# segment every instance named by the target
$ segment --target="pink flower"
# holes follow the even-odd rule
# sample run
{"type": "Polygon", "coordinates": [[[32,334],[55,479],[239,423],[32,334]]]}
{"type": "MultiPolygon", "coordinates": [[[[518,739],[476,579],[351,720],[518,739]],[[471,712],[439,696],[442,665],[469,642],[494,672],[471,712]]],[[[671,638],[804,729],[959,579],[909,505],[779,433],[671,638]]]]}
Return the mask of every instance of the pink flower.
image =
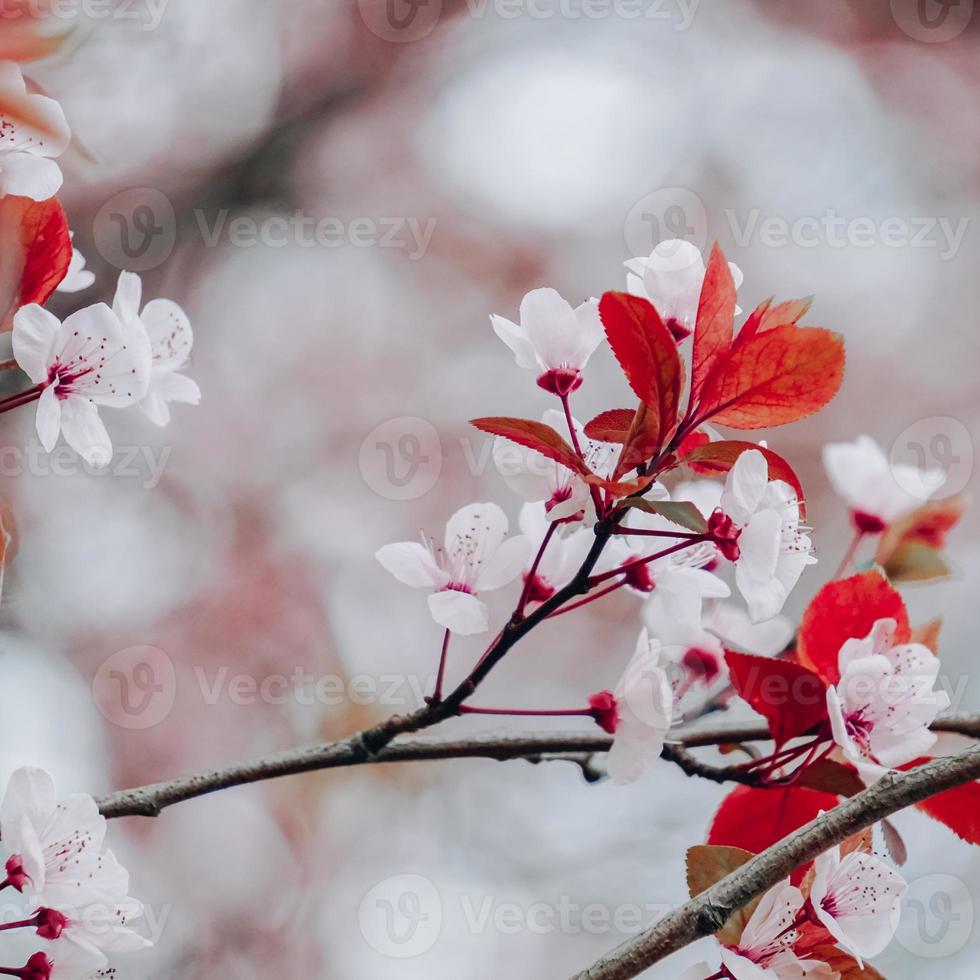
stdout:
{"type": "Polygon", "coordinates": [[[948,707],[951,701],[945,691],[934,691],[940,662],[926,646],[915,643],[894,645],[895,620],[878,620],[864,639],[849,639],[841,648],[839,655],[840,682],[827,690],[827,704],[834,739],[869,785],[889,770],[927,753],[937,738],[929,728],[939,712],[948,707]]]}
{"type": "Polygon", "coordinates": [[[463,635],[485,632],[489,626],[489,609],[476,597],[480,593],[501,588],[518,577],[529,554],[529,543],[521,536],[507,538],[508,519],[500,507],[492,503],[476,503],[462,508],[451,517],[446,527],[443,547],[436,547],[430,538],[419,542],[404,542],[382,546],[375,555],[381,565],[402,583],[412,587],[434,589],[428,600],[430,612],[437,623],[447,629],[463,635]]]}
{"type": "Polygon", "coordinates": [[[854,443],[832,443],[824,447],[823,460],[828,477],[835,491],[850,507],[856,527],[867,533],[877,533],[920,506],[945,483],[946,474],[942,468],[925,469],[905,464],[892,465],[879,446],[868,436],[862,435],[854,443]]]}
{"type": "Polygon", "coordinates": [[[816,918],[831,934],[837,942],[860,961],[878,955],[888,945],[898,925],[901,898],[908,886],[902,876],[876,857],[861,851],[853,851],[842,857],[839,846],[817,857],[809,900],[816,918]]]}
{"type": "MultiPolygon", "coordinates": [[[[626,262],[628,293],[649,299],[678,342],[688,336],[694,329],[701,290],[707,269],[700,251],[694,244],[678,239],[661,241],[648,257],[637,257],[626,262]]],[[[741,284],[744,276],[735,264],[728,263],[737,289],[741,284]]]]}
{"type": "Polygon", "coordinates": [[[736,584],[746,601],[752,622],[766,621],[778,614],[806,566],[816,561],[811,552],[812,544],[800,522],[799,502],[793,489],[783,481],[769,481],[767,460],[759,450],[747,450],[741,454],[727,476],[721,500],[721,512],[716,511],[710,526],[716,531],[719,544],[736,565],[736,584]],[[728,523],[718,519],[719,514],[728,519],[728,523]]]}
{"type": "Polygon", "coordinates": [[[553,288],[540,288],[527,293],[521,302],[519,325],[497,314],[490,317],[495,334],[514,352],[518,367],[537,372],[537,384],[549,392],[562,396],[576,389],[582,382],[581,372],[604,337],[603,327],[599,318],[597,302],[591,300],[573,309],[553,288]]]}
{"type": "Polygon", "coordinates": [[[673,695],[667,674],[660,665],[660,643],[656,640],[651,640],[645,628],[640,634],[633,657],[613,692],[605,691],[589,699],[597,723],[615,736],[607,760],[607,772],[616,783],[629,783],[639,778],[660,754],[672,721],[673,695]]]}

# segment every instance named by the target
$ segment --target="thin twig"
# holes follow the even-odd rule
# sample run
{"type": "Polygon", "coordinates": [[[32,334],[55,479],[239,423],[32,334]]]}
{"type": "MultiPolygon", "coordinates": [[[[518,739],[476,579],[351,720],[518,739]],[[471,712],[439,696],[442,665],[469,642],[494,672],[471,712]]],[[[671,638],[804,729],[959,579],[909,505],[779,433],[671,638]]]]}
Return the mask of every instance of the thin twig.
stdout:
{"type": "MultiPolygon", "coordinates": [[[[154,817],[171,805],[224,789],[306,772],[370,764],[465,758],[542,761],[550,757],[589,756],[609,750],[613,737],[601,732],[572,733],[490,734],[452,739],[417,738],[397,740],[396,735],[410,731],[417,714],[396,716],[373,728],[338,741],[317,744],[273,754],[207,772],[116,792],[98,801],[105,817],[140,816],[154,817]],[[390,730],[396,732],[384,745],[372,750],[381,731],[385,737],[390,730]]],[[[662,755],[689,774],[717,782],[746,781],[736,767],[712,767],[693,757],[687,749],[712,745],[769,740],[769,730],[762,725],[730,724],[676,729],[662,755]]],[[[932,729],[980,737],[980,715],[939,718],[932,729]]]]}

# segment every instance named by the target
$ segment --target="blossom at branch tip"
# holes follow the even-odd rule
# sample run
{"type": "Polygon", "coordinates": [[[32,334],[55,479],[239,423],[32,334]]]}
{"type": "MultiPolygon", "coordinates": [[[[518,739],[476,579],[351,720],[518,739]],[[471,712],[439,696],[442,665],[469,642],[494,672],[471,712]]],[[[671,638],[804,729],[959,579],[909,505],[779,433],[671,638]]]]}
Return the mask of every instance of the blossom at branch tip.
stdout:
{"type": "Polygon", "coordinates": [[[651,638],[644,628],[639,635],[634,654],[614,690],[601,692],[591,697],[589,703],[597,723],[614,737],[607,759],[607,771],[614,782],[622,784],[636,781],[660,755],[672,722],[673,706],[673,692],[666,672],[660,665],[661,646],[658,640],[651,638]]]}
{"type": "Polygon", "coordinates": [[[430,613],[438,624],[450,631],[464,635],[485,632],[489,627],[489,610],[477,596],[481,593],[501,588],[519,576],[528,558],[530,546],[524,536],[507,537],[509,522],[502,509],[494,503],[475,503],[459,509],[447,522],[443,547],[437,547],[432,540],[424,537],[421,542],[404,542],[386,545],[379,549],[375,556],[379,563],[399,581],[414,588],[426,588],[434,590],[428,599],[430,613]]]}
{"type": "Polygon", "coordinates": [[[552,288],[538,288],[526,294],[520,304],[519,325],[499,315],[491,315],[491,322],[496,335],[513,351],[518,367],[537,372],[537,385],[554,394],[563,396],[579,387],[582,381],[582,372],[590,358],[604,338],[604,331],[599,317],[597,300],[590,300],[574,308],[552,288]]]}
{"type": "Polygon", "coordinates": [[[852,443],[830,443],[823,448],[824,467],[835,491],[850,508],[855,526],[862,532],[875,534],[919,507],[944,485],[947,475],[942,467],[928,469],[906,464],[892,464],[883,451],[868,435],[862,435],[852,443]]]}
{"type": "MultiPolygon", "coordinates": [[[[653,304],[664,323],[679,342],[693,332],[706,268],[701,252],[694,244],[681,239],[661,241],[647,257],[638,257],[627,261],[627,292],[645,298],[653,304]]],[[[737,290],[741,285],[744,277],[740,269],[733,263],[728,263],[737,290]]],[[[736,313],[742,312],[737,306],[736,313]]]]}
{"type": "Polygon", "coordinates": [[[74,293],[82,291],[90,287],[95,282],[95,274],[91,271],[86,269],[86,260],[82,253],[74,246],[74,231],[68,233],[72,241],[72,253],[69,265],[64,278],[56,287],[56,291],[66,293],[74,293]]]}
{"type": "Polygon", "coordinates": [[[149,337],[152,359],[148,390],[139,403],[140,410],[157,426],[166,426],[170,420],[169,402],[197,405],[202,395],[196,382],[180,373],[189,360],[193,344],[193,333],[188,317],[179,305],[167,299],[154,299],[141,309],[142,285],[139,275],[125,271],[120,274],[113,302],[113,310],[127,328],[134,332],[143,332],[149,337]]]}
{"type": "Polygon", "coordinates": [[[934,690],[940,661],[926,646],[916,643],[894,644],[896,624],[892,619],[877,620],[866,638],[846,640],[839,653],[840,682],[827,690],[827,705],[834,740],[870,786],[888,771],[926,754],[938,737],[929,728],[939,713],[951,705],[947,692],[934,690]]]}
{"type": "Polygon", "coordinates": [[[71,132],[63,111],[58,102],[44,95],[29,93],[21,70],[17,64],[7,61],[0,63],[0,102],[25,103],[29,108],[30,116],[40,122],[44,129],[36,128],[25,122],[0,116],[0,196],[15,195],[44,202],[58,193],[63,181],[61,169],[55,161],[70,145],[71,132]]]}
{"type": "Polygon", "coordinates": [[[746,924],[736,947],[722,947],[722,961],[730,976],[736,980],[760,980],[774,978],[781,980],[812,978],[816,980],[832,980],[840,975],[822,960],[801,958],[793,948],[799,937],[798,924],[805,900],[801,891],[786,880],[766,892],[746,924]]]}
{"type": "Polygon", "coordinates": [[[768,462],[760,451],[752,449],[741,454],[727,475],[720,506],[709,523],[718,544],[735,565],[737,586],[747,604],[750,617],[756,623],[771,619],[779,614],[789,594],[798,581],[805,567],[817,561],[811,553],[812,543],[800,521],[800,506],[795,492],[786,482],[768,479],[768,462]]]}
{"type": "Polygon", "coordinates": [[[37,304],[24,305],[15,315],[12,336],[13,354],[19,366],[41,390],[36,419],[38,438],[47,452],[53,449],[60,434],[91,465],[106,466],[112,455],[111,440],[99,416],[98,406],[125,407],[142,399],[147,394],[151,367],[150,342],[144,331],[127,330],[119,318],[107,305],[99,303],[74,313],[63,322],[37,304]]]}
{"type": "MultiPolygon", "coordinates": [[[[544,602],[570,582],[583,563],[595,540],[593,533],[580,525],[563,525],[556,527],[536,569],[533,580],[528,589],[528,599],[533,602],[544,602]]],[[[524,582],[530,573],[529,564],[537,553],[552,522],[545,510],[545,503],[538,502],[524,504],[519,515],[519,530],[528,543],[528,565],[523,572],[524,582]]]]}
{"type": "Polygon", "coordinates": [[[882,860],[871,854],[856,850],[842,856],[840,847],[835,847],[816,858],[809,900],[814,916],[839,944],[861,962],[865,958],[875,957],[884,950],[894,935],[899,921],[901,899],[907,888],[904,878],[882,860]]]}
{"type": "MultiPolygon", "coordinates": [[[[535,450],[522,446],[502,437],[494,439],[493,452],[495,467],[510,488],[528,502],[543,502],[548,519],[552,521],[582,520],[589,511],[591,500],[589,486],[581,477],[563,465],[535,450]]],[[[587,437],[581,424],[573,418],[576,437],[587,465],[591,471],[602,477],[610,477],[620,450],[618,445],[596,441],[587,437]]],[[[569,434],[564,413],[550,408],[542,414],[542,421],[568,440],[569,434]]]]}

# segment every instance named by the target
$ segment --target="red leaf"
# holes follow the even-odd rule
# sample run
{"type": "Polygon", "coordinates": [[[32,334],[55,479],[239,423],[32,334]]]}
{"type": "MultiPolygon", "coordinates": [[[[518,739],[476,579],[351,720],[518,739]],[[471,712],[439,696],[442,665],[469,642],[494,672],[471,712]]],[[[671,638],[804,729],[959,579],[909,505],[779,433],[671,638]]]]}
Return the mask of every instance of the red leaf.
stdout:
{"type": "MultiPolygon", "coordinates": [[[[971,844],[980,844],[980,782],[974,781],[943,792],[918,803],[917,807],[934,819],[942,823],[952,830],[957,836],[971,844]]],[[[910,771],[932,760],[928,758],[920,758],[898,768],[904,771],[910,771]]]]}
{"type": "Polygon", "coordinates": [[[605,442],[622,444],[626,441],[635,416],[635,409],[613,409],[601,413],[585,425],[584,429],[587,436],[592,439],[605,442]]]}
{"type": "Polygon", "coordinates": [[[661,432],[656,411],[641,403],[636,411],[613,474],[614,478],[618,478],[643,464],[659,451],[661,440],[661,432]]]}
{"type": "MultiPolygon", "coordinates": [[[[711,442],[711,436],[703,430],[697,429],[687,435],[679,444],[676,455],[678,460],[690,454],[696,449],[711,442]]],[[[702,472],[696,465],[692,465],[692,469],[698,472],[702,472]]]]}
{"type": "Polygon", "coordinates": [[[703,388],[699,408],[700,422],[714,419],[717,423],[740,429],[752,429],[789,423],[810,415],[824,406],[837,392],[842,382],[844,366],[843,337],[828,330],[812,327],[783,326],[759,333],[742,343],[733,345],[730,355],[719,361],[703,388]]]}
{"type": "Polygon", "coordinates": [[[880,539],[875,561],[884,566],[902,544],[924,545],[934,549],[941,549],[945,546],[948,533],[957,525],[966,509],[969,500],[965,494],[959,494],[947,499],[927,502],[909,514],[890,525],[880,539]]]}
{"type": "Polygon", "coordinates": [[[838,663],[840,648],[847,639],[866,637],[877,620],[889,617],[897,622],[896,643],[908,642],[910,634],[908,615],[901,596],[878,571],[872,570],[844,579],[830,582],[819,591],[804,613],[799,634],[797,656],[800,663],[814,671],[828,684],[836,684],[840,678],[838,663]]]}
{"type": "Polygon", "coordinates": [[[727,260],[716,242],[711,251],[701,291],[693,339],[691,396],[692,402],[696,402],[702,387],[719,359],[728,353],[732,343],[736,302],[736,289],[727,260]]]}
{"type": "Polygon", "coordinates": [[[804,734],[822,723],[827,718],[825,685],[816,674],[797,663],[740,653],[728,649],[726,659],[732,683],[737,693],[767,720],[777,748],[790,739],[804,734]]]}
{"type": "Polygon", "coordinates": [[[583,476],[590,476],[591,472],[572,447],[551,427],[538,421],[501,417],[487,417],[471,420],[471,424],[482,431],[505,438],[527,448],[534,450],[583,476]]]}
{"type": "Polygon", "coordinates": [[[619,292],[607,292],[600,300],[599,311],[609,342],[634,392],[647,407],[646,433],[655,433],[654,443],[662,444],[675,427],[682,386],[682,367],[674,338],[651,303],[642,298],[619,292]]]}
{"type": "Polygon", "coordinates": [[[71,258],[72,249],[66,215],[56,197],[39,203],[23,197],[9,196],[0,199],[0,312],[0,331],[12,329],[13,316],[21,306],[31,303],[43,304],[66,275],[71,258]]]}
{"type": "MultiPolygon", "coordinates": [[[[759,853],[818,816],[820,812],[830,810],[838,804],[838,796],[796,786],[775,789],[738,786],[723,801],[713,820],[707,840],[707,844],[732,846],[759,853]]],[[[798,882],[802,875],[802,869],[797,869],[793,878],[798,882]]]]}
{"type": "Polygon", "coordinates": [[[746,441],[730,440],[705,443],[692,449],[685,455],[679,455],[679,462],[690,466],[699,472],[725,473],[729,471],[743,452],[750,449],[756,449],[765,456],[769,465],[769,480],[781,480],[789,484],[794,490],[800,503],[801,516],[806,517],[804,494],[801,482],[792,467],[783,457],[769,449],[746,441]]]}

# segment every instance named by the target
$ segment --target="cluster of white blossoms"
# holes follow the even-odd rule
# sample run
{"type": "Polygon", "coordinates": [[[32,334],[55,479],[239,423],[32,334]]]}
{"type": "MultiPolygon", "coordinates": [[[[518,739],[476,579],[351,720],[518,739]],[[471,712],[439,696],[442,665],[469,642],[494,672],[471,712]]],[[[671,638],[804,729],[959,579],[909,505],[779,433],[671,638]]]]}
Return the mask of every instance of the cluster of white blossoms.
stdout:
{"type": "Polygon", "coordinates": [[[879,858],[865,850],[845,850],[838,846],[818,856],[805,883],[806,894],[787,879],[769,890],[760,900],[735,946],[722,946],[720,972],[701,962],[684,973],[680,980],[702,980],[725,977],[735,980],[834,980],[842,975],[824,959],[827,947],[837,945],[857,961],[858,968],[863,969],[863,960],[880,954],[890,942],[898,926],[901,899],[908,887],[901,875],[879,858]]]}
{"type": "Polygon", "coordinates": [[[16,920],[1,923],[0,961],[6,958],[3,949],[16,949],[26,958],[25,964],[0,966],[0,974],[20,977],[24,980],[92,980],[115,975],[107,954],[140,950],[152,944],[126,924],[142,915],[143,905],[129,895],[129,875],[105,845],[106,823],[91,795],[75,794],[58,801],[51,776],[38,768],[21,768],[11,776],[0,809],[0,838],[5,852],[5,876],[0,889],[11,889],[22,896],[23,912],[16,920]]]}
{"type": "Polygon", "coordinates": [[[153,423],[164,427],[170,420],[169,402],[197,404],[201,398],[197,384],[181,373],[189,359],[193,341],[192,327],[184,311],[172,301],[157,298],[141,308],[142,283],[138,275],[126,271],[120,274],[112,306],[100,303],[79,310],[62,321],[36,303],[23,307],[15,314],[12,338],[14,358],[39,392],[36,422],[38,437],[46,451],[52,451],[60,435],[86,462],[94,466],[106,466],[112,455],[112,443],[98,412],[100,406],[121,408],[136,404],[153,423]]]}

